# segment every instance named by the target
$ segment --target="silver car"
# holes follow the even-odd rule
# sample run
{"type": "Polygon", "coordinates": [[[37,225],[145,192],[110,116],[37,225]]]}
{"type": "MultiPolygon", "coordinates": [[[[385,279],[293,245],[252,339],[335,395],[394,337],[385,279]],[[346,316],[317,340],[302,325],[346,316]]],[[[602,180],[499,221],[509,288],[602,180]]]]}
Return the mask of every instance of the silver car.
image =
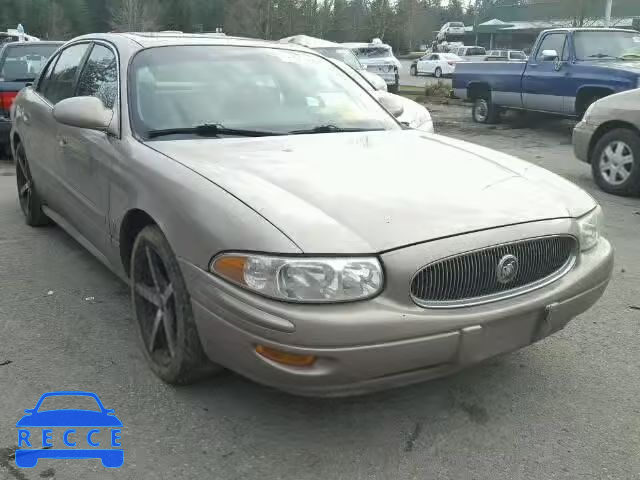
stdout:
{"type": "Polygon", "coordinates": [[[184,383],[223,366],[262,383],[303,395],[343,395],[407,384],[441,376],[490,357],[526,346],[559,330],[598,300],[609,282],[613,261],[612,245],[600,235],[602,211],[591,196],[569,182],[529,163],[476,145],[405,128],[360,85],[325,58],[300,47],[250,40],[208,38],[175,34],[108,34],[79,37],[65,45],[48,63],[36,84],[22,91],[15,102],[12,138],[20,205],[30,226],[56,222],[130,285],[133,311],[142,349],[152,370],[167,383],[184,383]]]}

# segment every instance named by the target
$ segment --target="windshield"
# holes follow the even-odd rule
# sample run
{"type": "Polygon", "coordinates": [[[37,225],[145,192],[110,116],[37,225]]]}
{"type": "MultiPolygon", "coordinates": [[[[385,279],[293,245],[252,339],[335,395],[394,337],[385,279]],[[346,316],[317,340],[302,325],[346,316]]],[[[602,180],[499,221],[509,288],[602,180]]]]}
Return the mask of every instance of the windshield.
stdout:
{"type": "Polygon", "coordinates": [[[36,43],[30,43],[6,47],[0,61],[0,80],[9,81],[19,79],[35,79],[35,78],[51,55],[56,51],[59,45],[51,44],[43,45],[36,43]]]}
{"type": "Polygon", "coordinates": [[[135,56],[130,69],[129,90],[132,119],[136,131],[147,138],[150,131],[183,129],[203,125],[217,124],[227,129],[258,130],[262,132],[286,133],[327,125],[334,128],[371,130],[400,128],[394,119],[361,87],[344,72],[329,61],[307,53],[270,48],[223,46],[172,46],[144,50],[135,56]]]}
{"type": "Polygon", "coordinates": [[[350,49],[344,48],[338,48],[325,47],[321,48],[316,48],[315,50],[322,54],[326,56],[343,62],[352,68],[356,70],[363,70],[362,66],[358,59],[350,49]]]}
{"type": "Polygon", "coordinates": [[[466,52],[466,56],[482,55],[486,55],[486,50],[482,47],[470,47],[472,48],[467,48],[466,52]]]}
{"type": "Polygon", "coordinates": [[[594,31],[586,31],[574,33],[574,43],[577,60],[610,59],[640,59],[640,33],[636,32],[594,31]]]}
{"type": "Polygon", "coordinates": [[[392,49],[388,46],[379,46],[375,47],[367,47],[357,48],[353,50],[358,58],[373,58],[388,57],[392,56],[392,49]]]}

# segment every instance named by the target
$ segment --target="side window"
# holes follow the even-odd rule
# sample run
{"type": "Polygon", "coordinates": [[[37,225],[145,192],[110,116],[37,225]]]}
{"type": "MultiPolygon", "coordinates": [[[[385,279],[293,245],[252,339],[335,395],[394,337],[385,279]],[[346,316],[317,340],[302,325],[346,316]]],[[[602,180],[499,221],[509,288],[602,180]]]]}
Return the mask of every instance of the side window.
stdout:
{"type": "Polygon", "coordinates": [[[74,96],[76,75],[79,67],[88,47],[88,44],[79,44],[69,47],[60,53],[59,58],[51,74],[43,91],[44,96],[52,103],[55,104],[64,99],[74,96]]]}
{"type": "Polygon", "coordinates": [[[39,93],[43,93],[45,90],[49,80],[50,74],[56,63],[59,57],[57,54],[40,73],[36,89],[39,93]]]}
{"type": "Polygon", "coordinates": [[[105,107],[112,109],[116,102],[118,94],[117,74],[118,68],[116,58],[112,50],[102,45],[96,44],[93,49],[84,67],[78,82],[77,96],[93,96],[99,98],[103,103],[105,107]]]}
{"type": "Polygon", "coordinates": [[[438,60],[438,55],[436,54],[434,54],[429,57],[429,60],[433,61],[434,60],[438,60]]]}
{"type": "Polygon", "coordinates": [[[567,37],[565,33],[548,34],[542,41],[536,55],[536,62],[539,63],[544,61],[543,59],[542,52],[545,50],[555,50],[563,61],[568,58],[568,48],[566,48],[566,39],[567,37]]]}

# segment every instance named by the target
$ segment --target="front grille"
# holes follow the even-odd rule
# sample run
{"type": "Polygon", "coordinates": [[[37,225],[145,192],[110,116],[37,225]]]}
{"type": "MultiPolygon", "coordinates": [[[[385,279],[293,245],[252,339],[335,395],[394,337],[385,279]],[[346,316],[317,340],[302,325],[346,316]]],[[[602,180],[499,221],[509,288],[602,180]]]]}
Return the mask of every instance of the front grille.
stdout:
{"type": "Polygon", "coordinates": [[[426,307],[459,307],[485,303],[509,296],[513,296],[539,288],[561,277],[574,265],[577,248],[576,237],[562,235],[536,238],[493,246],[442,259],[424,267],[415,274],[411,284],[411,296],[417,304],[426,307]]]}

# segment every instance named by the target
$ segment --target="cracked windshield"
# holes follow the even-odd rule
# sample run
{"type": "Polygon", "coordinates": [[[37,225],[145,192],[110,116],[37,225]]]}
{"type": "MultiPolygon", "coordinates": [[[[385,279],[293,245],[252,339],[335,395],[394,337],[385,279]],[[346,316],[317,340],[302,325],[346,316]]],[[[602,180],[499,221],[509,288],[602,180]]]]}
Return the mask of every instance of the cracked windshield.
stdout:
{"type": "Polygon", "coordinates": [[[0,0],[0,480],[191,480],[640,480],[640,135],[640,2],[635,0],[0,0]]]}

